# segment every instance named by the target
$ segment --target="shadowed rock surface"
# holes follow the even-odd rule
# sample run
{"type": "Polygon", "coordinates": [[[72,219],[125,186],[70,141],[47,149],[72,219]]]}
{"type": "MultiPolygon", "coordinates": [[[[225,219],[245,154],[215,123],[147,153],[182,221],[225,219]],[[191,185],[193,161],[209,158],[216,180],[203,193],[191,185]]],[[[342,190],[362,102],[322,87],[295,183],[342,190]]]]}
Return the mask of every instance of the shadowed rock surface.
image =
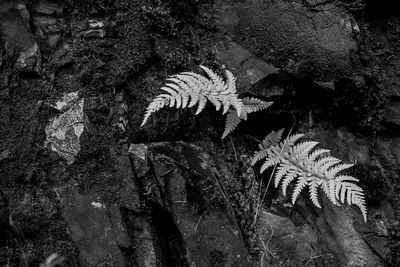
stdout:
{"type": "Polygon", "coordinates": [[[352,64],[351,59],[351,52],[357,49],[357,43],[354,35],[359,34],[359,28],[353,17],[342,8],[336,6],[328,1],[309,6],[305,5],[300,1],[263,1],[225,1],[219,12],[218,19],[218,25],[232,34],[237,41],[245,47],[265,60],[272,62],[276,62],[279,67],[295,75],[311,74],[318,79],[326,80],[350,72],[352,64]]]}
{"type": "MultiPolygon", "coordinates": [[[[146,153],[151,167],[144,177],[137,177],[142,188],[145,199],[153,208],[151,217],[161,219],[161,214],[171,214],[164,218],[164,222],[153,221],[154,224],[162,224],[154,227],[166,231],[165,224],[171,224],[169,231],[175,229],[176,233],[170,233],[171,240],[164,240],[166,246],[170,246],[172,256],[165,255],[165,258],[181,256],[175,264],[182,266],[250,266],[249,256],[242,238],[241,232],[235,220],[234,214],[226,195],[224,187],[219,180],[219,175],[210,156],[196,146],[181,142],[174,143],[155,143],[146,148],[146,153]]],[[[134,166],[144,165],[144,161],[140,156],[133,154],[134,166]]],[[[169,237],[166,233],[160,232],[160,238],[169,237]]],[[[130,150],[138,151],[133,144],[130,150]]]]}
{"type": "Polygon", "coordinates": [[[400,202],[400,138],[399,134],[400,58],[400,21],[397,0],[384,2],[369,0],[245,1],[97,0],[34,0],[5,1],[0,2],[0,266],[42,266],[56,254],[60,266],[383,266],[400,266],[399,206],[400,202]],[[366,196],[368,222],[364,222],[358,209],[344,205],[338,207],[323,199],[323,209],[314,207],[305,193],[293,204],[269,183],[270,173],[258,175],[259,169],[251,167],[251,158],[258,144],[269,132],[281,128],[307,134],[306,138],[320,142],[321,147],[331,150],[332,155],[354,165],[348,173],[359,179],[366,196]],[[170,75],[186,70],[204,74],[197,65],[205,65],[222,75],[225,68],[235,73],[239,94],[275,102],[268,110],[253,114],[225,139],[221,140],[225,118],[210,105],[196,117],[192,109],[163,109],[154,114],[144,127],[139,127],[146,108],[170,75]]]}

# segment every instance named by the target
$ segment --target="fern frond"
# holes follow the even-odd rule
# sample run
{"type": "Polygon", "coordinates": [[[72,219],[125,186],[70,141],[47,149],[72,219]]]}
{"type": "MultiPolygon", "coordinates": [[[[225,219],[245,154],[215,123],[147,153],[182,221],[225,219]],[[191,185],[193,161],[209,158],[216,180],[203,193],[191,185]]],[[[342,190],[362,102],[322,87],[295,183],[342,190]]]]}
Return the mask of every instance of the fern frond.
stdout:
{"type": "Polygon", "coordinates": [[[324,149],[318,149],[314,150],[311,154],[309,154],[308,158],[310,162],[314,162],[318,157],[322,156],[322,155],[330,152],[330,150],[324,149]]]}
{"type": "Polygon", "coordinates": [[[142,126],[144,125],[152,113],[153,113],[161,109],[165,106],[168,105],[171,99],[175,99],[170,96],[170,95],[163,94],[158,96],[157,97],[157,98],[153,100],[153,102],[147,107],[142,124],[140,125],[142,126]]]}
{"type": "Polygon", "coordinates": [[[303,176],[300,176],[297,181],[296,186],[292,195],[292,205],[293,203],[293,206],[296,201],[301,192],[307,185],[308,184],[307,177],[303,176]]]}
{"type": "Polygon", "coordinates": [[[282,181],[282,191],[284,196],[286,196],[287,187],[288,187],[290,183],[296,179],[300,172],[292,170],[285,175],[282,181]]]}
{"type": "MultiPolygon", "coordinates": [[[[257,112],[265,109],[272,105],[273,102],[266,102],[253,97],[246,97],[242,99],[243,107],[240,116],[237,116],[233,110],[229,109],[227,115],[225,129],[221,139],[223,139],[231,132],[237,127],[241,120],[242,120],[246,121],[249,113],[257,112]]],[[[232,74],[229,71],[230,75],[232,74]]],[[[227,75],[228,77],[228,72],[227,75]]],[[[222,98],[221,101],[223,100],[222,98]]]]}
{"type": "Polygon", "coordinates": [[[308,141],[306,142],[302,142],[293,147],[293,153],[297,158],[301,158],[304,159],[309,153],[318,143],[319,142],[312,141],[308,141]]]}
{"type": "Polygon", "coordinates": [[[202,112],[202,111],[205,107],[207,102],[207,98],[202,95],[198,95],[198,99],[199,99],[198,103],[198,107],[195,113],[195,115],[197,115],[202,112]]]}
{"type": "Polygon", "coordinates": [[[265,158],[268,156],[268,151],[264,149],[260,150],[256,152],[255,153],[252,159],[251,165],[254,166],[256,163],[265,158]]]}
{"type": "Polygon", "coordinates": [[[225,73],[227,80],[226,78],[226,83],[228,87],[229,92],[234,93],[236,93],[236,79],[232,73],[233,72],[231,72],[227,70],[226,69],[225,73]]]}
{"type": "MultiPolygon", "coordinates": [[[[168,94],[159,95],[150,103],[146,110],[141,126],[145,124],[151,115],[153,113],[166,106],[178,108],[184,108],[193,107],[197,104],[198,105],[195,115],[199,114],[204,108],[209,100],[216,108],[217,111],[223,108],[222,114],[226,114],[231,107],[236,111],[238,117],[241,118],[241,115],[244,110],[244,104],[237,94],[235,78],[231,72],[226,71],[226,81],[220,76],[205,66],[200,66],[208,76],[210,78],[191,72],[183,72],[179,74],[173,75],[167,78],[167,82],[161,89],[168,94]]],[[[258,104],[262,107],[262,102],[258,104]]]]}
{"type": "Polygon", "coordinates": [[[315,178],[311,177],[306,181],[308,182],[310,198],[312,202],[316,207],[321,208],[321,207],[318,201],[318,190],[319,184],[318,182],[315,178]]]}
{"type": "Polygon", "coordinates": [[[207,74],[208,78],[199,74],[191,72],[184,72],[168,77],[165,85],[159,88],[167,93],[156,96],[146,109],[146,111],[141,126],[145,125],[151,114],[167,106],[171,108],[191,108],[198,104],[195,114],[196,116],[203,111],[207,103],[210,102],[214,105],[217,111],[222,108],[222,114],[227,114],[226,125],[222,138],[224,138],[237,127],[241,120],[247,120],[247,115],[251,113],[260,111],[265,109],[272,105],[272,102],[263,101],[253,97],[247,97],[243,99],[239,98],[236,87],[236,79],[230,71],[226,70],[225,73],[226,79],[224,79],[209,68],[204,66],[199,67],[207,74]]]}
{"type": "Polygon", "coordinates": [[[337,200],[335,196],[335,190],[336,184],[334,180],[322,180],[322,187],[323,191],[333,204],[338,205],[337,200]]]}
{"type": "Polygon", "coordinates": [[[331,156],[327,156],[318,160],[311,166],[313,170],[318,172],[323,168],[326,166],[332,166],[340,162],[340,160],[331,156]]]}
{"type": "Polygon", "coordinates": [[[245,108],[246,113],[251,113],[256,112],[267,109],[269,107],[273,104],[273,102],[269,102],[263,101],[259,99],[252,97],[245,97],[247,98],[243,98],[244,110],[245,108]]]}
{"type": "Polygon", "coordinates": [[[353,164],[346,164],[340,163],[326,171],[326,176],[334,178],[333,177],[337,176],[338,173],[353,166],[353,164]]]}
{"type": "Polygon", "coordinates": [[[329,150],[323,149],[314,149],[319,142],[311,141],[297,142],[305,135],[301,134],[292,135],[281,141],[282,138],[283,128],[277,132],[273,131],[267,135],[260,146],[260,150],[255,153],[252,162],[253,165],[260,161],[264,161],[259,172],[262,173],[267,169],[277,165],[276,171],[274,175],[274,183],[277,188],[281,183],[283,195],[286,195],[287,189],[290,183],[295,182],[295,187],[292,196],[292,201],[294,204],[302,190],[308,186],[308,192],[311,200],[314,205],[320,208],[321,207],[318,200],[318,188],[321,188],[331,202],[336,205],[340,205],[340,203],[346,203],[350,205],[355,205],[359,207],[365,221],[367,221],[364,191],[353,182],[358,182],[357,178],[347,175],[340,175],[340,172],[353,166],[352,164],[347,164],[343,163],[337,158],[330,156],[329,150]]]}
{"type": "MultiPolygon", "coordinates": [[[[188,107],[193,107],[199,100],[199,94],[200,93],[195,90],[191,90],[191,88],[199,88],[200,86],[195,83],[190,79],[186,76],[182,76],[181,79],[176,78],[173,76],[169,78],[168,77],[167,81],[171,81],[173,83],[167,83],[166,86],[178,91],[182,94],[189,94],[191,99],[189,104],[188,107]]],[[[174,107],[174,103],[173,103],[169,105],[171,106],[169,107],[174,107]]]]}
{"type": "Polygon", "coordinates": [[[295,134],[288,137],[288,138],[284,140],[284,144],[285,143],[287,147],[292,147],[295,143],[296,142],[304,136],[304,134],[295,134]]]}
{"type": "Polygon", "coordinates": [[[284,162],[277,167],[274,181],[275,187],[279,187],[278,186],[283,177],[286,176],[289,171],[293,169],[292,165],[287,161],[286,165],[284,162]]]}
{"type": "Polygon", "coordinates": [[[231,132],[237,127],[241,120],[237,115],[235,111],[231,109],[230,109],[226,117],[226,124],[225,129],[223,133],[222,138],[223,139],[231,132]]]}
{"type": "Polygon", "coordinates": [[[346,199],[348,204],[353,204],[357,205],[360,209],[362,213],[363,217],[366,222],[367,219],[365,201],[365,197],[362,189],[356,185],[352,183],[346,182],[342,182],[340,185],[341,196],[340,200],[344,203],[346,199]]]}
{"type": "Polygon", "coordinates": [[[204,70],[205,72],[210,78],[215,86],[215,91],[218,92],[224,89],[225,89],[226,85],[222,79],[222,78],[209,68],[204,66],[200,65],[200,68],[204,70]]]}
{"type": "Polygon", "coordinates": [[[279,142],[282,138],[283,133],[284,129],[281,129],[277,131],[272,131],[264,138],[262,142],[262,147],[261,145],[260,149],[267,148],[274,145],[278,144],[279,142]]]}
{"type": "Polygon", "coordinates": [[[261,173],[262,173],[267,169],[276,165],[279,164],[280,160],[278,157],[270,157],[272,158],[267,158],[261,167],[260,172],[261,173]]]}

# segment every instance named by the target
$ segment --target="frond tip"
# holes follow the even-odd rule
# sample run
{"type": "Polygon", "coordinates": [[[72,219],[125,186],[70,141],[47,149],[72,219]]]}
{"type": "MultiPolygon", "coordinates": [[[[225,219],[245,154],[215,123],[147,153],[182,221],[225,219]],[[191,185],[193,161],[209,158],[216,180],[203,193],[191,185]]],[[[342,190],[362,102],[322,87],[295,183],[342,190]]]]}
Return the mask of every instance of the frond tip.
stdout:
{"type": "Polygon", "coordinates": [[[247,120],[248,114],[255,112],[261,111],[268,108],[269,107],[274,103],[272,102],[268,102],[252,97],[246,97],[242,99],[243,103],[243,108],[241,111],[241,113],[239,117],[234,110],[230,108],[226,117],[226,123],[224,132],[221,139],[223,139],[231,132],[237,127],[242,120],[247,120]]]}
{"type": "Polygon", "coordinates": [[[303,189],[308,186],[310,199],[315,206],[321,208],[318,199],[318,188],[321,188],[331,202],[336,205],[340,205],[339,202],[349,204],[353,204],[359,207],[365,221],[367,220],[367,212],[365,204],[365,198],[363,190],[353,182],[359,182],[355,177],[341,174],[342,171],[353,166],[352,164],[345,164],[335,157],[330,156],[329,150],[323,149],[314,149],[319,142],[311,141],[297,142],[304,135],[300,134],[292,135],[281,141],[283,129],[276,132],[272,131],[259,146],[260,150],[256,152],[251,163],[254,165],[259,161],[263,161],[260,172],[276,165],[278,166],[274,175],[274,183],[277,188],[282,183],[282,190],[284,195],[286,195],[289,183],[296,182],[292,196],[293,205],[303,189]]]}
{"type": "Polygon", "coordinates": [[[196,115],[202,111],[209,100],[216,108],[216,110],[220,110],[222,107],[222,113],[226,114],[229,109],[233,109],[236,113],[238,117],[240,117],[245,108],[242,100],[238,95],[236,88],[236,82],[232,73],[227,70],[225,72],[227,78],[225,80],[210,69],[204,66],[200,66],[208,76],[210,78],[191,72],[183,72],[179,74],[171,76],[167,79],[168,82],[160,89],[166,92],[157,96],[149,105],[146,110],[141,126],[145,125],[151,114],[165,107],[166,106],[178,108],[189,108],[197,105],[196,115]]]}

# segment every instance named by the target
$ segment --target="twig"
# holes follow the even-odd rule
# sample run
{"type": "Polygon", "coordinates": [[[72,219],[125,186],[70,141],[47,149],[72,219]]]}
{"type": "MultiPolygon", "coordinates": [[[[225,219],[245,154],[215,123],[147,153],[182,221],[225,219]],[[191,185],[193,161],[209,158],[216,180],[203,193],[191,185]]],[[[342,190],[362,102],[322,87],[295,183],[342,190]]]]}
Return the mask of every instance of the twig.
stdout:
{"type": "Polygon", "coordinates": [[[303,266],[304,267],[305,266],[311,261],[315,259],[323,256],[325,254],[320,254],[322,255],[318,255],[310,258],[303,266]]]}
{"type": "Polygon", "coordinates": [[[246,134],[246,136],[250,137],[252,139],[261,144],[262,142],[254,137],[250,135],[246,134]]]}
{"type": "Polygon", "coordinates": [[[200,216],[195,228],[195,232],[197,232],[198,227],[200,223],[202,216],[200,216]]]}
{"type": "Polygon", "coordinates": [[[238,161],[237,154],[233,141],[232,137],[230,135],[230,139],[234,152],[236,163],[238,161]]]}

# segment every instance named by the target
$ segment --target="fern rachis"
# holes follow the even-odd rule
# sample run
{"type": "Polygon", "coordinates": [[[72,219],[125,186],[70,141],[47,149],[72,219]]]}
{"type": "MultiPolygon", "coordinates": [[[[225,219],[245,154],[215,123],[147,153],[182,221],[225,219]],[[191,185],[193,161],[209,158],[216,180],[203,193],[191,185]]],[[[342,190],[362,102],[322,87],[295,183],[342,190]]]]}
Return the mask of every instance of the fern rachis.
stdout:
{"type": "Polygon", "coordinates": [[[293,205],[303,189],[308,186],[310,198],[313,204],[318,207],[321,207],[318,200],[318,188],[321,188],[331,202],[336,205],[340,205],[338,202],[357,205],[361,210],[364,220],[367,221],[364,192],[360,187],[353,183],[359,180],[349,175],[342,175],[340,172],[353,166],[352,164],[344,164],[338,159],[330,156],[329,150],[323,149],[314,149],[319,142],[311,141],[307,141],[296,143],[303,135],[299,134],[290,136],[281,142],[283,129],[277,132],[273,131],[265,138],[260,146],[260,150],[254,154],[252,164],[254,165],[260,161],[264,161],[261,167],[261,173],[267,169],[276,165],[277,167],[274,177],[275,188],[282,184],[282,191],[285,196],[289,183],[296,182],[292,196],[293,205]]]}

